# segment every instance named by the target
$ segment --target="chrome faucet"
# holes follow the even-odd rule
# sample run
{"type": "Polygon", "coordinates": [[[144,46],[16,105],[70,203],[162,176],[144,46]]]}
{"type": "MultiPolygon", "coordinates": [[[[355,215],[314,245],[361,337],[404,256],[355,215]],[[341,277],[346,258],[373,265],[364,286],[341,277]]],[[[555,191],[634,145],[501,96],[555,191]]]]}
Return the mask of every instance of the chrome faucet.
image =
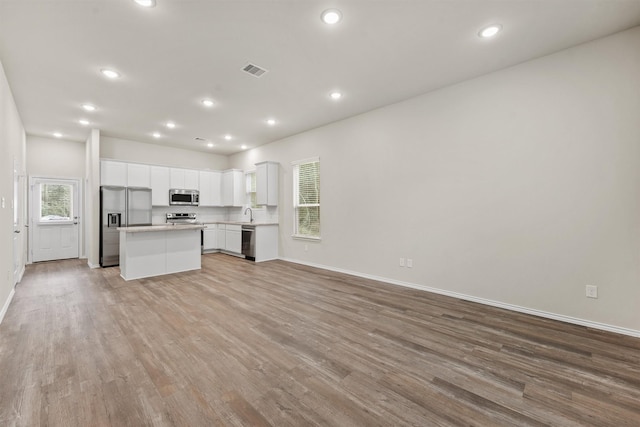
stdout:
{"type": "Polygon", "coordinates": [[[252,209],[249,207],[245,209],[244,214],[245,216],[248,210],[250,213],[250,222],[252,223],[254,221],[252,213],[252,209]]]}

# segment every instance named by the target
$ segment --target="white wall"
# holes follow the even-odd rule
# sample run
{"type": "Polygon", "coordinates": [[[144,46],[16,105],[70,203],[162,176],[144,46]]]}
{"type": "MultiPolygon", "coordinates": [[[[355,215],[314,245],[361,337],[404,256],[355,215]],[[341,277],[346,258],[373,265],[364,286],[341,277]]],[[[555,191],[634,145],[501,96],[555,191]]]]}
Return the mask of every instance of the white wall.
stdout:
{"type": "MultiPolygon", "coordinates": [[[[18,166],[18,175],[22,175],[24,183],[25,169],[25,132],[2,65],[0,62],[0,197],[4,202],[4,206],[0,204],[0,322],[3,318],[13,293],[14,284],[20,277],[14,277],[14,217],[13,213],[14,185],[14,160],[18,166]]],[[[26,244],[25,233],[21,232],[18,236],[17,244],[15,248],[19,269],[23,270],[25,263],[26,244]]],[[[18,199],[16,201],[20,214],[20,231],[24,230],[25,195],[23,186],[19,191],[18,199]]]]}
{"type": "Polygon", "coordinates": [[[28,135],[26,139],[27,167],[27,173],[31,176],[58,177],[59,178],[76,178],[83,179],[85,175],[85,143],[46,138],[28,135]]]}
{"type": "Polygon", "coordinates": [[[198,169],[224,170],[228,168],[228,157],[226,156],[159,145],[102,136],[100,140],[100,158],[104,158],[158,165],[198,169]]]}
{"type": "Polygon", "coordinates": [[[232,156],[229,167],[248,169],[257,161],[271,160],[281,162],[280,221],[280,255],[284,258],[351,271],[510,305],[640,333],[640,95],[640,27],[554,54],[232,156]],[[292,160],[321,156],[321,243],[314,243],[292,239],[292,160]],[[598,285],[599,299],[585,299],[585,285],[598,285]],[[413,258],[414,268],[399,268],[399,257],[413,258]]]}

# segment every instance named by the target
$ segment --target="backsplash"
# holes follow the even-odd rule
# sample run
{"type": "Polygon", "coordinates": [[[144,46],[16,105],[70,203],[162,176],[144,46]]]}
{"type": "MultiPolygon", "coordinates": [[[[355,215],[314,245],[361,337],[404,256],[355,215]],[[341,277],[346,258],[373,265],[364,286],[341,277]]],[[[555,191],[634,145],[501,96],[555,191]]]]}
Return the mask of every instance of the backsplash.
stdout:
{"type": "MultiPolygon", "coordinates": [[[[254,222],[272,222],[277,223],[279,218],[278,217],[278,207],[262,207],[258,208],[252,208],[254,222]]],[[[228,220],[231,221],[248,222],[250,219],[250,215],[248,211],[245,216],[246,207],[239,208],[235,207],[230,207],[228,212],[229,215],[228,220]]]]}
{"type": "MultiPolygon", "coordinates": [[[[152,225],[166,224],[166,213],[196,213],[198,222],[202,223],[223,221],[235,221],[248,222],[250,217],[249,212],[244,216],[245,207],[205,207],[183,206],[171,206],[159,207],[157,206],[152,208],[152,225]]],[[[263,207],[253,209],[253,217],[255,222],[278,222],[278,207],[263,207]]]]}

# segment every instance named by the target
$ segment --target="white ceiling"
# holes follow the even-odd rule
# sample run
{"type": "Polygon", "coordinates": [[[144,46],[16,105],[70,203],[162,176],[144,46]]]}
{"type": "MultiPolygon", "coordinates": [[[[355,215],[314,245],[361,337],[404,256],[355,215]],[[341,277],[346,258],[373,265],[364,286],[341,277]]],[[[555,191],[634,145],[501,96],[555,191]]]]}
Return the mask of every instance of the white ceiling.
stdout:
{"type": "Polygon", "coordinates": [[[640,1],[630,0],[331,0],[321,1],[305,0],[157,0],[156,8],[143,9],[132,0],[0,0],[0,57],[28,134],[50,137],[57,130],[66,140],[85,141],[89,131],[77,122],[85,117],[106,136],[227,154],[240,151],[240,144],[254,147],[556,51],[640,24],[640,1]],[[320,22],[321,11],[336,7],[344,13],[342,22],[331,27],[320,22]],[[484,25],[502,23],[503,31],[492,40],[482,40],[476,35],[484,25]],[[241,70],[249,61],[270,71],[258,79],[241,70]],[[113,67],[123,75],[113,82],[100,75],[100,68],[113,67]],[[332,101],[327,95],[336,88],[345,94],[341,101],[332,101]],[[217,104],[208,110],[199,103],[204,98],[212,98],[217,104]],[[87,101],[99,108],[90,114],[80,108],[87,101]],[[203,137],[216,145],[212,149],[194,138],[203,137]],[[269,128],[264,121],[273,116],[279,123],[269,128]],[[163,124],[171,119],[178,127],[168,130],[163,124]],[[156,130],[164,136],[155,140],[151,135],[156,130]],[[224,134],[234,135],[232,141],[224,141],[224,134]]]}

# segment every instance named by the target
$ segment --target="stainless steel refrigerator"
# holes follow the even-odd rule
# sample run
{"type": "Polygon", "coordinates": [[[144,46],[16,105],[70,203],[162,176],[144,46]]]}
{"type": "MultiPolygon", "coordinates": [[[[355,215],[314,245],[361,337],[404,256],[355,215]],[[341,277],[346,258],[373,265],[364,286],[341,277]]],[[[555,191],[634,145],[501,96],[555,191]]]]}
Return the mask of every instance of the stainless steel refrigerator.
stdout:
{"type": "Polygon", "coordinates": [[[152,221],[152,208],[151,189],[147,188],[131,187],[101,186],[100,191],[100,247],[99,254],[101,267],[115,266],[119,265],[119,248],[120,234],[117,227],[125,227],[151,225],[152,221]]]}

